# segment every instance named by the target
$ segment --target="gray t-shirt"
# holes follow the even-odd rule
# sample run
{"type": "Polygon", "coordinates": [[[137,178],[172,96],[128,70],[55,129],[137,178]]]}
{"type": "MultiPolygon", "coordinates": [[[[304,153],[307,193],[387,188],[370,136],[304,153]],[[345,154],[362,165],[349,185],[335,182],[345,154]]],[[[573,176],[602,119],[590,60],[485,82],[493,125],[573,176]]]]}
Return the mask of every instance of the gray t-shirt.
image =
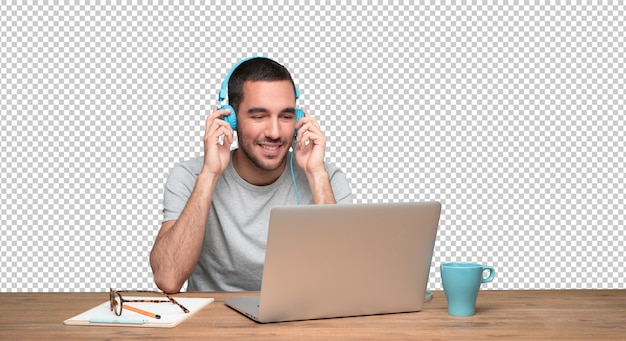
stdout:
{"type": "MultiPolygon", "coordinates": [[[[240,177],[233,167],[232,159],[216,185],[211,205],[201,254],[195,269],[188,281],[187,291],[260,291],[267,236],[270,208],[277,206],[297,205],[296,192],[293,182],[289,163],[280,177],[272,184],[265,186],[254,186],[240,177]]],[[[165,187],[164,198],[164,221],[177,220],[182,212],[193,190],[204,161],[201,156],[182,163],[173,168],[170,173],[165,187]]],[[[352,203],[352,194],[345,174],[332,164],[325,163],[337,204],[352,203]]],[[[294,173],[301,205],[312,204],[312,194],[305,174],[293,159],[294,173]]]]}

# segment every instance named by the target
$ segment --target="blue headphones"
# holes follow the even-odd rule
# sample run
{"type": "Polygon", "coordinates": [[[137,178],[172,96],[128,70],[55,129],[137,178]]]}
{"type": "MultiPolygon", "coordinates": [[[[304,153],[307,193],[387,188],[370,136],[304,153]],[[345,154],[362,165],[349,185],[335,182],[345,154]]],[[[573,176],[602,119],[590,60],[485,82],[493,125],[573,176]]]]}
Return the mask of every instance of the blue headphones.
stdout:
{"type": "MultiPolygon", "coordinates": [[[[228,115],[221,118],[229,123],[232,129],[235,130],[237,126],[236,113],[234,108],[230,105],[226,103],[227,91],[229,81],[232,74],[237,68],[240,65],[244,62],[252,59],[259,58],[271,59],[266,57],[258,56],[252,56],[244,59],[238,62],[230,69],[225,78],[221,84],[221,86],[218,97],[219,110],[228,109],[232,112],[228,115]]],[[[296,122],[301,118],[305,116],[303,111],[299,107],[296,110],[296,122]]],[[[295,87],[295,94],[296,100],[299,98],[300,94],[299,88],[295,87]]]]}

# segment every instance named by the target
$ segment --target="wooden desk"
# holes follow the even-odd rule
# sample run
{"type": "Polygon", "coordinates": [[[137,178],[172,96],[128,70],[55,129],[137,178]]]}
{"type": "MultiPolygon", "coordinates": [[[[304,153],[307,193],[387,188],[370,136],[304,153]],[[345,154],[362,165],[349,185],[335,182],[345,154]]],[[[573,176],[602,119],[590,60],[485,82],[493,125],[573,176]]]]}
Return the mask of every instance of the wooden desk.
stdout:
{"type": "Polygon", "coordinates": [[[19,340],[42,339],[55,340],[144,339],[177,339],[188,340],[214,338],[261,339],[338,339],[343,338],[366,339],[384,338],[389,339],[518,339],[522,340],[543,339],[585,339],[589,340],[606,339],[626,339],[626,290],[519,291],[506,291],[484,290],[479,295],[476,315],[469,317],[454,317],[447,314],[446,301],[443,292],[436,291],[432,300],[427,301],[422,312],[268,324],[258,324],[225,306],[222,299],[251,293],[225,293],[181,294],[189,297],[207,296],[214,297],[216,301],[174,329],[123,327],[66,326],[63,321],[106,301],[109,293],[0,293],[0,340],[19,340]]]}

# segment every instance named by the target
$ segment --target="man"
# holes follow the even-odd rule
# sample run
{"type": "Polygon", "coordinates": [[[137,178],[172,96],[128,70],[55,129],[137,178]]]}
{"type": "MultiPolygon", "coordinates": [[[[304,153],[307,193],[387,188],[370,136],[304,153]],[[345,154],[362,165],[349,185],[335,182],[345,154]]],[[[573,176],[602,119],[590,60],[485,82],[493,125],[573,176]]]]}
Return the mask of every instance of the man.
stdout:
{"type": "Polygon", "coordinates": [[[184,162],[172,169],[166,184],[164,198],[164,219],[150,255],[150,260],[156,285],[167,293],[177,293],[188,279],[188,291],[223,291],[260,290],[270,210],[274,206],[302,204],[319,204],[352,203],[352,194],[345,174],[336,167],[324,162],[326,139],[318,123],[306,109],[302,109],[303,117],[296,121],[296,106],[297,90],[290,74],[283,66],[267,58],[257,57],[246,60],[236,65],[227,78],[229,103],[232,108],[216,109],[207,117],[204,135],[204,156],[184,162]],[[234,136],[233,127],[223,118],[235,111],[238,148],[231,151],[234,136]]]}

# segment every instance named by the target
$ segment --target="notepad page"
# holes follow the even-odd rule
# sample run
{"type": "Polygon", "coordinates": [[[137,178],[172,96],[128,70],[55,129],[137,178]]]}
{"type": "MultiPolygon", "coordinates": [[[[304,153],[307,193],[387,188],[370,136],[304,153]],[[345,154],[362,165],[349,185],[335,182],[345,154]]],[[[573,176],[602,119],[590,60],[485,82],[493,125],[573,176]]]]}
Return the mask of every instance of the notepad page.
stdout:
{"type": "MultiPolygon", "coordinates": [[[[92,325],[121,326],[152,327],[158,327],[171,328],[176,326],[215,300],[212,298],[198,298],[176,297],[175,300],[188,309],[189,313],[184,313],[180,307],[172,303],[127,302],[123,305],[130,305],[160,315],[161,319],[151,318],[124,308],[121,317],[127,318],[148,320],[146,324],[136,324],[138,325],[124,324],[92,323],[88,321],[93,318],[102,318],[115,317],[115,315],[110,309],[110,302],[107,301],[91,309],[64,321],[66,325],[92,325]]],[[[154,299],[154,297],[133,297],[133,299],[154,299]]]]}

